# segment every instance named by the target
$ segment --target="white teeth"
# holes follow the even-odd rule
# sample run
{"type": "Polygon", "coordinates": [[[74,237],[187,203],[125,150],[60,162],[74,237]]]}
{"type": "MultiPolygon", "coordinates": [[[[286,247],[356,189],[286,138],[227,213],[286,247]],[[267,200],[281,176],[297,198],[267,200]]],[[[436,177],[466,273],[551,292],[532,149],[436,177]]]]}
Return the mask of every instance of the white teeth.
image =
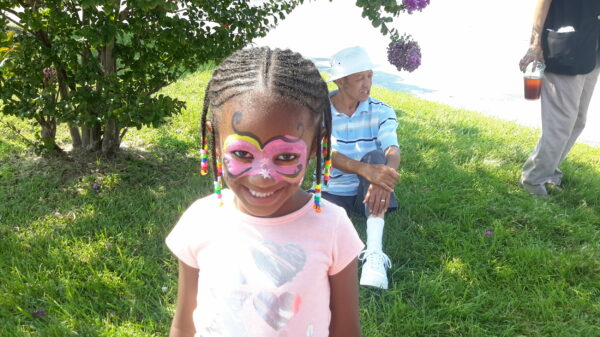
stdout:
{"type": "Polygon", "coordinates": [[[274,194],[274,192],[265,193],[261,193],[250,189],[249,190],[252,196],[260,198],[265,198],[270,196],[274,194]]]}

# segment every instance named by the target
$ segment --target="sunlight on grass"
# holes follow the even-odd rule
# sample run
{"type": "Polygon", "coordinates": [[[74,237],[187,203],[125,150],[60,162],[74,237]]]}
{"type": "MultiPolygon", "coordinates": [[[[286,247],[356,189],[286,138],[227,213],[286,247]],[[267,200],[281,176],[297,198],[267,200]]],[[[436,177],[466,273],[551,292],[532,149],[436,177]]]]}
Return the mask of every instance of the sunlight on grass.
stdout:
{"type": "Polygon", "coordinates": [[[444,265],[444,269],[451,274],[452,274],[458,277],[464,281],[468,281],[468,277],[467,276],[468,272],[468,268],[467,265],[462,262],[461,262],[460,258],[453,258],[450,260],[445,262],[444,265]]]}

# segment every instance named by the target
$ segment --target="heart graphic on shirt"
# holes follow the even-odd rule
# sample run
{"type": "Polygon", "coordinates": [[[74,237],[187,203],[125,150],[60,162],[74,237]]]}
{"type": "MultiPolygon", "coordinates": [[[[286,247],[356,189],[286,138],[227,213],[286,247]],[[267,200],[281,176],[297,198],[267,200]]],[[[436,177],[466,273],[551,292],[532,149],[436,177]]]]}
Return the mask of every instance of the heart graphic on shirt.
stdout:
{"type": "Polygon", "coordinates": [[[306,261],[306,255],[303,249],[298,245],[294,243],[289,243],[282,245],[278,245],[272,242],[265,242],[260,246],[251,248],[251,252],[256,265],[262,273],[270,279],[274,285],[278,287],[292,280],[303,267],[306,261]]]}
{"type": "Polygon", "coordinates": [[[300,309],[301,303],[301,298],[295,294],[290,292],[286,292],[278,296],[270,291],[261,291],[254,296],[253,301],[254,308],[264,321],[275,330],[278,330],[282,328],[297,314],[300,309]]]}

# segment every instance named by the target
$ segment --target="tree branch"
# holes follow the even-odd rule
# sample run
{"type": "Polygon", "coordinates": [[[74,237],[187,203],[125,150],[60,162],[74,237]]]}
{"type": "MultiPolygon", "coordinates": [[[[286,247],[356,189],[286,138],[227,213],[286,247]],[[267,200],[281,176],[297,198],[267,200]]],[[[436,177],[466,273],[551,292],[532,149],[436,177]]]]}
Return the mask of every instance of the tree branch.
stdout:
{"type": "MultiPolygon", "coordinates": [[[[128,6],[126,6],[125,9],[118,14],[118,19],[121,21],[123,21],[128,18],[130,13],[131,13],[132,8],[128,6]]],[[[120,4],[119,5],[120,7],[120,4]]]]}
{"type": "Polygon", "coordinates": [[[167,86],[172,83],[171,81],[171,83],[167,83],[163,85],[155,87],[155,88],[151,90],[146,93],[147,96],[150,96],[158,91],[164,87],[167,86]]]}
{"type": "Polygon", "coordinates": [[[7,122],[0,120],[0,122],[6,126],[6,127],[12,131],[17,135],[21,137],[28,145],[32,147],[35,146],[35,143],[24,136],[18,128],[14,125],[8,122],[7,122]]]}
{"type": "Polygon", "coordinates": [[[32,32],[26,29],[19,21],[14,21],[16,20],[12,19],[8,16],[2,13],[1,15],[5,18],[10,21],[18,27],[25,31],[32,33],[32,32]]]}
{"type": "Polygon", "coordinates": [[[18,17],[18,15],[19,13],[11,9],[7,8],[3,9],[3,11],[7,12],[13,15],[18,17]]]}

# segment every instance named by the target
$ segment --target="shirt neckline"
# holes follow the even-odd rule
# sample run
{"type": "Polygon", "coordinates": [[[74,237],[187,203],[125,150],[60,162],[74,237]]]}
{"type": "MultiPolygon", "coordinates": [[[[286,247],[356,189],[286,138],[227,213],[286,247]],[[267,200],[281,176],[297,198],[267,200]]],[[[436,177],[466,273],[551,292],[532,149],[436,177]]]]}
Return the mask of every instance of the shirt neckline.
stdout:
{"type": "Polygon", "coordinates": [[[369,103],[371,97],[370,96],[364,101],[359,103],[354,111],[351,116],[349,116],[345,114],[338,111],[335,107],[331,100],[332,97],[339,93],[339,90],[335,90],[331,92],[330,92],[329,96],[330,100],[330,104],[332,112],[333,113],[337,116],[344,116],[350,119],[357,115],[359,113],[364,111],[368,111],[368,109],[364,107],[364,105],[369,103]]]}

